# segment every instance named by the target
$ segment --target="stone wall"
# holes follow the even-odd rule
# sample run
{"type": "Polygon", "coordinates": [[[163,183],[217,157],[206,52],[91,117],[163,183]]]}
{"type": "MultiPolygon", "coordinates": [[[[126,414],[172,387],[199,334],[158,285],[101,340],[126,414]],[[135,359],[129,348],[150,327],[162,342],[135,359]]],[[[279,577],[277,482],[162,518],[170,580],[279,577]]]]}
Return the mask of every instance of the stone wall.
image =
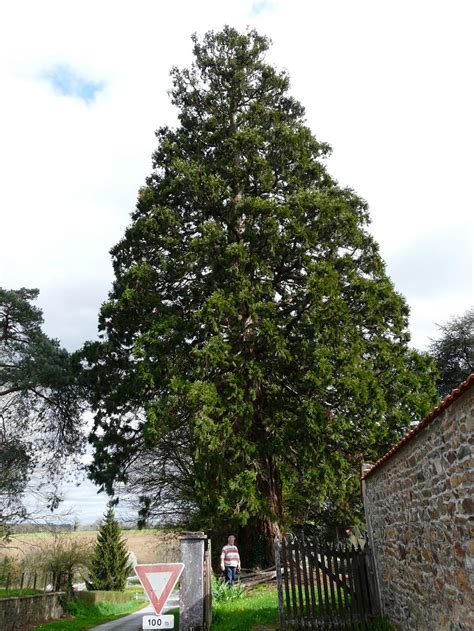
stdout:
{"type": "Polygon", "coordinates": [[[403,630],[449,631],[474,629],[474,467],[472,447],[474,443],[474,382],[472,378],[466,390],[449,404],[420,430],[413,433],[376,465],[363,481],[363,490],[367,521],[374,552],[383,613],[403,630]]]}
{"type": "Polygon", "coordinates": [[[0,599],[0,627],[1,631],[12,631],[43,622],[43,621],[59,619],[65,614],[61,603],[62,599],[63,593],[47,593],[33,596],[26,596],[0,599]]]}

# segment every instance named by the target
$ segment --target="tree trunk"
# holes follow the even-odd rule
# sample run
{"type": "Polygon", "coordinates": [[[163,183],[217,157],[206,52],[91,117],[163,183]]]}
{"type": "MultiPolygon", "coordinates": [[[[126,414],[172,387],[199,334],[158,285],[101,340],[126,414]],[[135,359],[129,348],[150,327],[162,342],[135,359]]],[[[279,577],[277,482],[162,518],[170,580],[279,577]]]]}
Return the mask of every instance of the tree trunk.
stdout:
{"type": "Polygon", "coordinates": [[[265,458],[265,469],[257,479],[257,488],[260,495],[265,501],[266,514],[253,518],[244,526],[240,528],[238,540],[241,556],[242,567],[259,567],[265,568],[274,565],[274,539],[281,536],[282,512],[282,489],[281,480],[273,457],[268,455],[265,458]]]}

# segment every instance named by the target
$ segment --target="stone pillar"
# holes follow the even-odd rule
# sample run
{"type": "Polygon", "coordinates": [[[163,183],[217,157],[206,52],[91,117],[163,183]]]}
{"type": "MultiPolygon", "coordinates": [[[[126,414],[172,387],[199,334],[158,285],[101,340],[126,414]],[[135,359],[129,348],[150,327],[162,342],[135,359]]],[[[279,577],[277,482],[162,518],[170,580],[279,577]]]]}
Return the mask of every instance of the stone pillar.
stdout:
{"type": "Polygon", "coordinates": [[[181,547],[181,559],[185,566],[180,581],[180,618],[179,631],[202,631],[203,627],[204,613],[204,580],[203,576],[204,560],[204,544],[208,537],[202,532],[195,532],[193,533],[188,533],[180,537],[181,547]]]}

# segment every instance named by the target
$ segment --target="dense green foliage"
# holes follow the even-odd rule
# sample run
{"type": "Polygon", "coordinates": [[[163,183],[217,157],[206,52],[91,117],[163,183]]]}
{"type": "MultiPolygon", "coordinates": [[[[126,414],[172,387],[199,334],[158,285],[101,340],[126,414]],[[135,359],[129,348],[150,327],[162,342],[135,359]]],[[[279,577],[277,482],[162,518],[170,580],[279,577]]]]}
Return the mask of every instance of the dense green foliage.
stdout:
{"type": "MultiPolygon", "coordinates": [[[[44,483],[45,478],[55,479],[63,470],[65,460],[81,452],[83,439],[80,420],[83,408],[83,392],[79,383],[80,368],[78,359],[60,347],[57,341],[49,338],[42,330],[42,311],[33,304],[39,293],[36,289],[7,290],[0,288],[0,528],[4,529],[26,518],[26,511],[20,500],[35,467],[42,467],[44,483]]],[[[57,504],[58,498],[53,490],[46,499],[51,508],[57,504]]]]}
{"type": "Polygon", "coordinates": [[[143,496],[143,515],[174,515],[207,529],[237,528],[240,545],[256,551],[258,541],[267,542],[283,528],[328,520],[341,526],[353,523],[359,500],[359,467],[362,460],[376,458],[432,406],[436,397],[430,359],[408,348],[407,305],[393,287],[369,229],[368,205],[350,189],[341,188],[327,172],[324,162],[330,147],[316,139],[305,123],[303,106],[289,95],[289,78],[265,62],[269,41],[252,31],[244,35],[229,28],[194,40],[195,63],[188,69],[173,69],[172,101],[179,111],[179,126],[159,129],[152,174],[140,192],[130,227],[112,252],[116,280],[100,315],[101,342],[86,345],[95,418],[93,478],[111,491],[116,483],[126,480],[132,493],[143,496]]]}
{"type": "Polygon", "coordinates": [[[113,509],[110,505],[99,528],[96,544],[89,562],[89,579],[86,584],[89,590],[103,590],[124,591],[128,576],[132,570],[126,545],[122,538],[120,526],[115,518],[113,509]]]}
{"type": "Polygon", "coordinates": [[[441,335],[437,340],[433,340],[430,346],[430,352],[436,362],[439,372],[439,377],[437,385],[441,397],[445,397],[474,371],[474,308],[470,308],[463,316],[453,318],[443,325],[439,325],[441,335]]]}

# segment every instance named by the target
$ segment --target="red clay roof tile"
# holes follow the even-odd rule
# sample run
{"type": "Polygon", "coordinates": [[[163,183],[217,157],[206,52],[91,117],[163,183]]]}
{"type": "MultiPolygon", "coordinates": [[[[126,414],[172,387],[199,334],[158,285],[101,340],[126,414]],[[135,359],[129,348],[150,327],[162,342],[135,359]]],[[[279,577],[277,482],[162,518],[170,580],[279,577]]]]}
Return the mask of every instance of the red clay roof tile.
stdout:
{"type": "Polygon", "coordinates": [[[445,410],[474,384],[474,373],[471,373],[468,378],[455,389],[417,425],[411,430],[390,450],[376,462],[366,474],[362,476],[363,480],[367,479],[373,472],[379,468],[386,462],[417,434],[434,420],[445,410]]]}

